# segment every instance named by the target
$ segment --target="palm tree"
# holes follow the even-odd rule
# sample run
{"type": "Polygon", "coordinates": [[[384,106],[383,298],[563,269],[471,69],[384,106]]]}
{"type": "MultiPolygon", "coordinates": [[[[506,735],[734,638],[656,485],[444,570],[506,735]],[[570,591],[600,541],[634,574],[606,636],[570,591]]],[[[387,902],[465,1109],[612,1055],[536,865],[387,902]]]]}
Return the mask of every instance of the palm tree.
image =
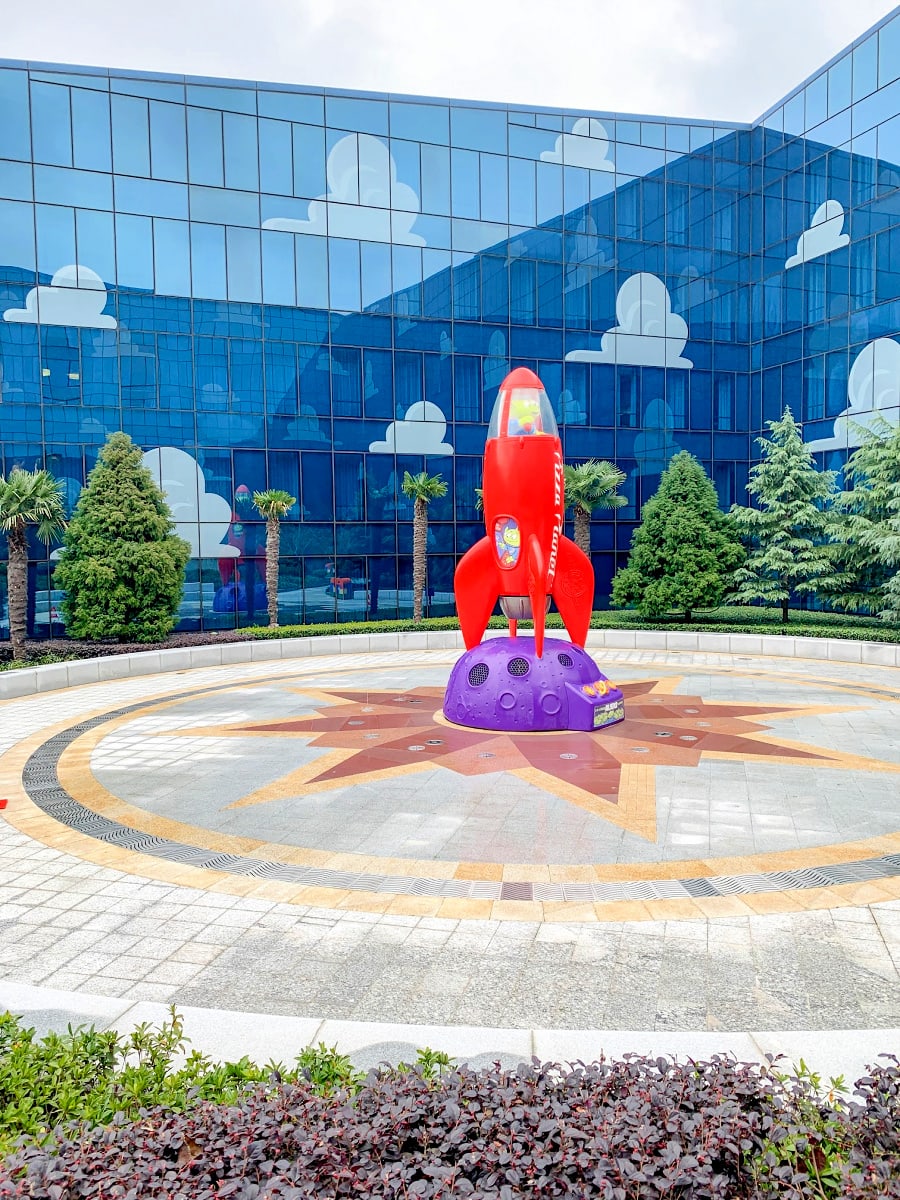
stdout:
{"type": "Polygon", "coordinates": [[[269,621],[269,628],[278,626],[278,594],[280,535],[280,521],[297,502],[297,499],[284,490],[277,488],[253,493],[253,504],[266,521],[265,571],[269,621]]]}
{"type": "Polygon", "coordinates": [[[423,471],[413,475],[406,470],[401,484],[403,493],[414,502],[413,541],[413,581],[414,603],[413,620],[417,623],[422,619],[423,599],[426,583],[427,532],[428,523],[427,507],[431,500],[445,496],[447,492],[447,484],[443,482],[440,474],[432,476],[423,471]]]}
{"type": "Polygon", "coordinates": [[[591,459],[578,466],[564,466],[566,508],[574,509],[574,541],[585,554],[590,556],[590,520],[592,510],[596,508],[609,509],[617,508],[627,503],[627,498],[617,494],[616,490],[625,480],[625,474],[609,461],[591,459]]]}
{"type": "Polygon", "coordinates": [[[6,535],[8,546],[8,568],[7,575],[10,634],[14,661],[24,659],[27,628],[28,540],[26,527],[33,525],[40,540],[47,544],[61,534],[66,524],[62,485],[46,470],[27,471],[14,466],[7,477],[0,476],[0,532],[6,535]]]}

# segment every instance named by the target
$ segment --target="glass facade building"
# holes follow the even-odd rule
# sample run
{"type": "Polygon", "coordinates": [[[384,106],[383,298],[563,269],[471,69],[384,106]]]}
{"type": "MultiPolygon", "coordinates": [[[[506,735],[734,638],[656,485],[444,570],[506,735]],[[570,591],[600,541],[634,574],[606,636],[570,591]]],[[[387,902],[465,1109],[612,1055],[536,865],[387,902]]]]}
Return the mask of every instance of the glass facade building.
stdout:
{"type": "MultiPolygon", "coordinates": [[[[280,601],[284,622],[391,617],[411,612],[412,509],[398,487],[405,470],[441,473],[450,488],[430,506],[429,603],[432,614],[453,612],[453,565],[483,530],[474,506],[487,422],[498,384],[512,366],[529,366],[542,377],[557,415],[567,460],[611,458],[625,471],[628,506],[592,522],[598,605],[605,605],[613,570],[624,561],[638,514],[671,454],[687,448],[707,466],[724,506],[742,500],[759,433],[789,404],[825,465],[839,466],[876,413],[896,425],[900,410],[900,12],[894,12],[753,124],[742,125],[502,106],[54,65],[0,61],[0,467],[47,465],[63,482],[70,511],[107,433],[122,428],[142,447],[192,548],[180,627],[225,628],[263,618],[263,530],[247,500],[252,491],[279,486],[299,498],[283,526],[280,601]]],[[[36,633],[60,632],[49,552],[35,543],[30,617],[36,633]]]]}

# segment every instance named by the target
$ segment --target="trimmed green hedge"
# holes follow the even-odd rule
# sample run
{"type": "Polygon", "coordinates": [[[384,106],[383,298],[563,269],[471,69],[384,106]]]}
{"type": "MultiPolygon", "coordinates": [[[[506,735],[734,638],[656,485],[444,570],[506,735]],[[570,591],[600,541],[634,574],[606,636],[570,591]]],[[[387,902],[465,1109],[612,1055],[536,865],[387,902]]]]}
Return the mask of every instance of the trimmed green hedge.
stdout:
{"type": "MultiPolygon", "coordinates": [[[[656,620],[644,620],[631,610],[594,611],[590,625],[591,629],[611,629],[731,633],[777,636],[828,637],[844,640],[864,640],[888,643],[900,643],[900,626],[886,623],[875,617],[853,617],[841,614],[793,610],[788,624],[781,623],[780,611],[751,607],[725,606],[697,614],[692,622],[686,622],[678,616],[656,620]]],[[[308,637],[313,636],[456,630],[460,627],[455,617],[425,619],[416,625],[411,619],[280,626],[275,628],[249,627],[244,631],[249,637],[262,639],[308,637]]],[[[559,614],[552,613],[547,616],[547,628],[553,630],[563,629],[559,614]]],[[[492,629],[505,629],[507,625],[505,618],[493,617],[488,626],[492,629]]],[[[519,628],[531,628],[531,622],[519,622],[519,628]]]]}

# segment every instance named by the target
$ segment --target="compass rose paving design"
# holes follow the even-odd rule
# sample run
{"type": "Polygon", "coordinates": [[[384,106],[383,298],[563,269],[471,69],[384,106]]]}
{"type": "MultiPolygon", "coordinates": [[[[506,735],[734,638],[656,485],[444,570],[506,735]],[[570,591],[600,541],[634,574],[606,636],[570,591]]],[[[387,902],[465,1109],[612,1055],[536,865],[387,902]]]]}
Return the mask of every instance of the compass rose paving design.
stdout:
{"type": "Polygon", "coordinates": [[[256,675],[253,680],[180,689],[65,726],[31,753],[22,781],[44,813],[83,835],[105,842],[102,861],[118,861],[123,853],[169,861],[168,875],[196,885],[241,890],[243,875],[295,902],[449,915],[526,917],[529,907],[561,903],[560,919],[615,919],[616,905],[648,902],[697,907],[712,897],[720,907],[739,894],[790,907],[792,888],[814,897],[852,884],[872,888],[900,873],[900,833],[895,801],[900,752],[886,733],[896,727],[900,698],[893,691],[786,673],[773,667],[655,664],[625,667],[626,720],[596,732],[509,734],[454,726],[442,714],[444,665],[425,663],[256,675]],[[510,915],[503,905],[525,902],[510,915]]]}

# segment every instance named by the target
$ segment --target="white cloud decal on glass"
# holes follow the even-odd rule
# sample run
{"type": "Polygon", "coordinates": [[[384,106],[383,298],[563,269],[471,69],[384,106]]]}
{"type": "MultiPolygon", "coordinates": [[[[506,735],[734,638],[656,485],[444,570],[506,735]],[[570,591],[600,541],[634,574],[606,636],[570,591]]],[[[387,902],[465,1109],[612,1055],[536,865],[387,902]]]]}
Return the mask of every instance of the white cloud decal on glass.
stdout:
{"type": "Polygon", "coordinates": [[[557,138],[554,150],[541,152],[541,161],[563,163],[568,166],[574,166],[603,171],[615,171],[614,163],[608,158],[609,142],[607,131],[599,119],[582,117],[575,121],[571,132],[562,134],[557,138]]]}
{"type": "Polygon", "coordinates": [[[866,431],[884,421],[893,426],[900,424],[900,343],[890,338],[879,338],[866,345],[857,356],[851,368],[848,380],[848,406],[835,418],[833,436],[807,442],[808,450],[819,451],[859,447],[866,431]]]}
{"type": "Polygon", "coordinates": [[[616,300],[617,325],[602,335],[600,350],[574,350],[566,354],[566,361],[678,368],[690,369],[694,363],[681,355],[688,337],[688,326],[682,317],[673,311],[670,296],[664,283],[656,275],[643,272],[631,276],[621,285],[616,300]]]}
{"type": "Polygon", "coordinates": [[[6,322],[90,328],[116,329],[116,318],[103,312],[107,299],[106,287],[100,276],[88,268],[77,264],[71,264],[56,270],[49,285],[39,285],[28,292],[23,309],[6,309],[3,315],[6,322]]]}
{"type": "Polygon", "coordinates": [[[158,447],[146,451],[143,456],[143,462],[165,495],[175,521],[176,533],[190,544],[190,558],[217,558],[238,557],[238,547],[221,544],[230,527],[232,514],[229,502],[219,495],[206,491],[206,481],[199,465],[191,455],[175,447],[158,447]]]}
{"type": "Polygon", "coordinates": [[[386,144],[375,136],[350,134],[336,142],[328,157],[326,171],[328,189],[326,194],[310,201],[306,220],[276,216],[263,221],[263,229],[411,245],[425,245],[425,239],[411,231],[421,207],[416,190],[397,179],[396,164],[386,144]]]}
{"type": "Polygon", "coordinates": [[[796,252],[785,261],[785,269],[789,269],[802,263],[819,257],[841,248],[849,243],[849,235],[843,232],[845,213],[840,202],[830,198],[816,209],[810,227],[801,234],[798,240],[796,252]]]}
{"type": "Polygon", "coordinates": [[[446,432],[446,419],[440,408],[432,402],[426,401],[412,404],[403,418],[388,425],[384,440],[372,442],[369,447],[369,452],[377,454],[406,454],[425,455],[437,457],[454,455],[453,445],[443,440],[446,432]]]}

